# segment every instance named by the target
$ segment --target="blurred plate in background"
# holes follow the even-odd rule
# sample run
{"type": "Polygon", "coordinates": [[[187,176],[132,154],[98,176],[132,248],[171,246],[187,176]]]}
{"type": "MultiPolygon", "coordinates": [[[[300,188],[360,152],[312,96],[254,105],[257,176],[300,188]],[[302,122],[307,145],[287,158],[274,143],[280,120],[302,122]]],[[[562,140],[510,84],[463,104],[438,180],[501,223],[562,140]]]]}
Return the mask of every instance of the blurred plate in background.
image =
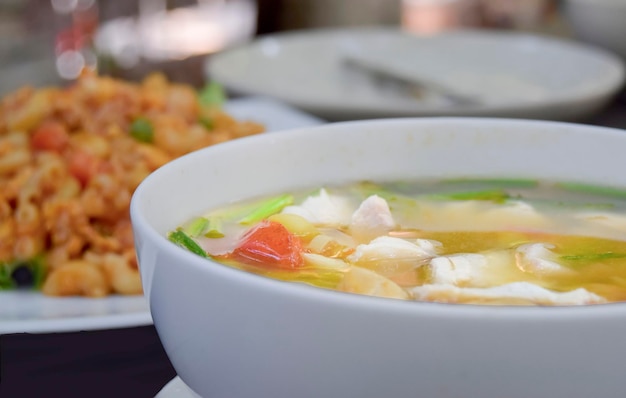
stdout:
{"type": "Polygon", "coordinates": [[[398,29],[380,27],[306,30],[263,36],[252,42],[208,57],[206,63],[207,78],[223,84],[228,89],[237,94],[270,96],[329,120],[414,116],[483,116],[570,120],[580,119],[595,113],[607,104],[623,85],[625,76],[624,65],[619,58],[605,51],[570,41],[523,33],[485,30],[460,30],[429,36],[417,36],[398,29]],[[478,99],[475,104],[454,104],[427,90],[415,97],[373,84],[371,78],[345,66],[345,57],[355,57],[371,66],[381,68],[406,80],[425,80],[433,84],[442,85],[458,93],[478,99]]]}

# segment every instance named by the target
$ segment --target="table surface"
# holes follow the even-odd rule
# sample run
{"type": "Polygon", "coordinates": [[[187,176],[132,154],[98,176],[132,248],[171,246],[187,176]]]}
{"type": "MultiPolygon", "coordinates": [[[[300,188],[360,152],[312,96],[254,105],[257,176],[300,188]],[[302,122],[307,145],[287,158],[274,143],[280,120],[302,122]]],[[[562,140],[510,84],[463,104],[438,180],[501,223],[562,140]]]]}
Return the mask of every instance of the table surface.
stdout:
{"type": "MultiPolygon", "coordinates": [[[[154,397],[176,374],[164,351],[154,327],[147,326],[134,328],[71,333],[45,334],[14,334],[0,336],[0,397],[39,397],[47,395],[65,397],[154,397]]],[[[578,122],[588,124],[626,129],[626,91],[595,117],[578,122]]]]}

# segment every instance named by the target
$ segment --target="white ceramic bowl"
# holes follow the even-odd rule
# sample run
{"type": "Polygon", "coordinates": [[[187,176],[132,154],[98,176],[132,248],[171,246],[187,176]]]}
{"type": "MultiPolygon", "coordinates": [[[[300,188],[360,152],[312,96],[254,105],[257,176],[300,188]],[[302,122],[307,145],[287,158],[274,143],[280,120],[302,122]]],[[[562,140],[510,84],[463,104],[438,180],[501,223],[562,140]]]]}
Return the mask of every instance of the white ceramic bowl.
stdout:
{"type": "Polygon", "coordinates": [[[212,263],[170,243],[164,236],[181,222],[213,206],[253,196],[340,182],[421,177],[522,176],[583,181],[626,187],[626,131],[553,122],[471,118],[421,118],[342,123],[240,139],[201,150],[167,164],[147,178],[136,191],[130,208],[144,287],[158,334],[172,363],[184,383],[206,398],[270,397],[327,398],[438,397],[515,398],[542,397],[623,397],[626,381],[623,374],[626,351],[626,303],[576,307],[493,307],[412,302],[347,294],[273,280],[212,263]]]}
{"type": "Polygon", "coordinates": [[[574,35],[582,41],[602,47],[620,56],[626,62],[626,0],[565,0],[563,4],[565,15],[574,35]]]}

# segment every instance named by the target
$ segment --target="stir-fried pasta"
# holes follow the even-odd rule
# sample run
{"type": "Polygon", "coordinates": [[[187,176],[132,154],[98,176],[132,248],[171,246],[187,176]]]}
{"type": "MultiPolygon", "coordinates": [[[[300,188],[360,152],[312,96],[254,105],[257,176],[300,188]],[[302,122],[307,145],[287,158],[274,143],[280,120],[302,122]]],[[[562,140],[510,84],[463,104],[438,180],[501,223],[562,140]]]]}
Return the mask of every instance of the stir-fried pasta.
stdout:
{"type": "Polygon", "coordinates": [[[192,86],[170,83],[162,74],[153,74],[139,84],[91,74],[86,74],[70,86],[38,89],[25,87],[5,97],[0,104],[0,250],[0,288],[12,288],[24,284],[37,286],[45,294],[58,296],[79,295],[98,297],[114,294],[139,294],[142,290],[134,249],[129,214],[130,198],[137,185],[152,171],[172,159],[202,147],[261,132],[264,128],[256,123],[236,120],[216,106],[204,100],[192,86]]]}

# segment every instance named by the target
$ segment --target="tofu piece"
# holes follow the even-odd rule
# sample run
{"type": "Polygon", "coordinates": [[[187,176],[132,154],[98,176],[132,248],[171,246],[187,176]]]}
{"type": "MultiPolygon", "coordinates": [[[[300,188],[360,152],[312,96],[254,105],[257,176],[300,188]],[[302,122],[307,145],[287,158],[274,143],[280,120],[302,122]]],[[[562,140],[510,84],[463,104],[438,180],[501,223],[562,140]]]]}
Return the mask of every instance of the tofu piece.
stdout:
{"type": "Polygon", "coordinates": [[[528,282],[515,282],[498,286],[486,288],[459,287],[448,284],[432,284],[424,285],[411,289],[414,299],[421,301],[431,301],[447,303],[503,304],[563,305],[581,305],[607,303],[607,299],[581,288],[565,292],[556,292],[528,282]]]}
{"type": "Polygon", "coordinates": [[[286,206],[281,213],[294,214],[301,216],[310,222],[317,225],[336,226],[346,226],[350,224],[354,210],[348,199],[340,196],[328,194],[326,190],[322,188],[317,196],[311,196],[305,199],[301,205],[286,206]]]}
{"type": "Polygon", "coordinates": [[[400,299],[410,299],[410,294],[394,282],[387,278],[371,270],[355,266],[352,266],[337,287],[339,291],[381,297],[400,299]]]}
{"type": "Polygon", "coordinates": [[[371,195],[362,202],[357,210],[353,214],[351,219],[350,230],[354,236],[361,240],[368,241],[378,236],[385,235],[394,228],[396,224],[392,215],[390,209],[386,200],[377,195],[371,195]]]}
{"type": "Polygon", "coordinates": [[[536,274],[556,273],[554,272],[562,273],[573,272],[569,268],[565,267],[554,261],[557,257],[550,249],[554,249],[553,245],[545,243],[529,243],[517,247],[515,251],[515,259],[517,267],[524,272],[536,274]]]}

